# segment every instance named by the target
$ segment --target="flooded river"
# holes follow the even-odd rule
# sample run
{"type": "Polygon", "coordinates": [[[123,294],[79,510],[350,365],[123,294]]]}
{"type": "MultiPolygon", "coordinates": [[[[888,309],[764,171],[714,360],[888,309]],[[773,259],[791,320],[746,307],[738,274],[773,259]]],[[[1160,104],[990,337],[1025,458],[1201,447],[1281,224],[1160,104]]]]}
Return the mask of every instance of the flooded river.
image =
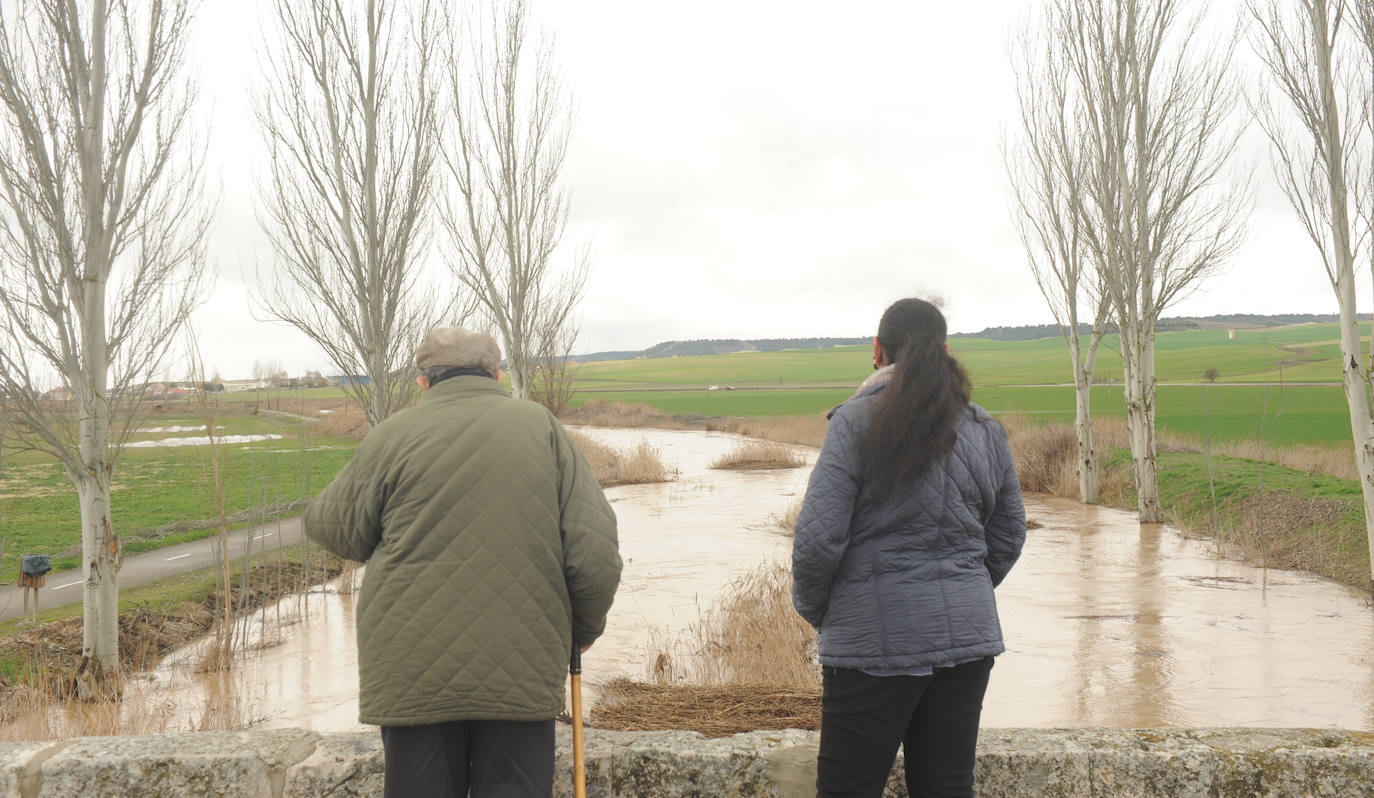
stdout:
{"type": "MultiPolygon", "coordinates": [[[[1184,539],[1169,527],[1138,525],[1131,514],[1043,496],[1029,496],[1028,516],[1044,526],[1030,531],[1024,556],[997,593],[1009,651],[997,661],[985,706],[984,725],[1013,727],[1294,726],[1374,730],[1374,610],[1352,589],[1293,572],[1268,571],[1218,559],[1206,543],[1184,539]]],[[[767,562],[788,560],[791,542],[774,521],[804,490],[809,468],[762,472],[713,471],[708,463],[743,439],[730,435],[689,431],[595,429],[589,434],[623,448],[647,439],[680,476],[668,484],[618,487],[606,491],[618,515],[625,574],[605,634],[584,658],[585,682],[622,674],[643,677],[659,648],[682,634],[731,580],[767,562]]],[[[289,601],[280,617],[299,622],[278,624],[276,610],[266,613],[265,642],[230,676],[209,678],[189,673],[196,650],[180,651],[139,682],[168,706],[174,728],[205,725],[207,713],[221,712],[259,726],[357,729],[357,678],[352,614],[354,597],[331,588],[289,601]]]]}

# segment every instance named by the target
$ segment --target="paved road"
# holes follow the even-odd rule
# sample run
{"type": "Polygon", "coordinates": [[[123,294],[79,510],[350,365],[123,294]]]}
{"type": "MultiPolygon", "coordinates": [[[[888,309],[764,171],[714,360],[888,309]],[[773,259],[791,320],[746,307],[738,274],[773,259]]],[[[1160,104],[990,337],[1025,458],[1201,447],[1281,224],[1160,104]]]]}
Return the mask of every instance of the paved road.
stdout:
{"type": "MultiPolygon", "coordinates": [[[[218,536],[141,553],[127,555],[118,576],[120,589],[124,589],[186,572],[218,565],[218,536]]],[[[239,559],[250,553],[255,554],[298,543],[302,539],[300,517],[294,517],[263,527],[244,528],[230,533],[231,559],[239,559]]],[[[45,587],[39,590],[40,609],[82,601],[82,575],[79,569],[48,573],[45,587]]],[[[0,586],[0,620],[20,617],[23,613],[23,589],[13,585],[0,586]]]]}

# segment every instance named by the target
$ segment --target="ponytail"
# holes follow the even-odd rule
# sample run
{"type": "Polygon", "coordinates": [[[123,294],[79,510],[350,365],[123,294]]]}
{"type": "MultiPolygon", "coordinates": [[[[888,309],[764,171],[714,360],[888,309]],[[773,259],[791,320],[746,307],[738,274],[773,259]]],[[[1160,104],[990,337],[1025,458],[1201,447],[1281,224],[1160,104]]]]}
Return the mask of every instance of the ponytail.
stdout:
{"type": "Polygon", "coordinates": [[[887,309],[879,325],[878,338],[888,360],[894,364],[894,374],[878,397],[864,437],[868,475],[879,496],[893,498],[914,485],[938,459],[953,451],[958,421],[970,402],[971,392],[967,372],[947,351],[945,319],[936,306],[919,299],[901,299],[887,309]]]}

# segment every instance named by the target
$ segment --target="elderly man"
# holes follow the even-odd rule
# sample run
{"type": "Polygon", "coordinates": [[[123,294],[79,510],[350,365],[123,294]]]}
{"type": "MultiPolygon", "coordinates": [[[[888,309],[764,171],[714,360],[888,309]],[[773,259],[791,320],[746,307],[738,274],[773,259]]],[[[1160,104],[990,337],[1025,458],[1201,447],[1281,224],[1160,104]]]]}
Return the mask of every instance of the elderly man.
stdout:
{"type": "Polygon", "coordinates": [[[499,381],[500,349],[490,335],[457,328],[431,330],[415,353],[424,395],[418,405],[400,412],[370,431],[350,462],[310,506],[304,520],[307,536],[338,556],[368,563],[357,608],[361,721],[382,726],[388,796],[548,796],[552,791],[554,720],[565,706],[565,681],[571,646],[588,647],[602,632],[621,574],[614,514],[582,455],[553,415],[536,403],[513,399],[499,381]]]}

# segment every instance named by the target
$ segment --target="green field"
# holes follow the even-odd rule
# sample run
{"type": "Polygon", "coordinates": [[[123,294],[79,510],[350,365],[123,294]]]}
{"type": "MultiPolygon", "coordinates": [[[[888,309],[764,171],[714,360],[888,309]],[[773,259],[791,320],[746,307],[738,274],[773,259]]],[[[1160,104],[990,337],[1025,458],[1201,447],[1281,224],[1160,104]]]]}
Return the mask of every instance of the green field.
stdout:
{"type": "MultiPolygon", "coordinates": [[[[1261,435],[1275,444],[1348,442],[1350,429],[1340,378],[1337,324],[1311,324],[1259,330],[1205,330],[1164,333],[1157,338],[1158,426],[1163,430],[1223,440],[1258,440],[1261,435]],[[1220,373],[1215,383],[1203,380],[1203,373],[1214,368],[1220,373]]],[[[819,413],[844,400],[871,370],[871,349],[859,347],[587,363],[578,369],[575,405],[589,400],[644,402],[668,413],[747,416],[791,415],[819,413]]],[[[1013,342],[958,338],[950,340],[951,351],[966,366],[974,383],[974,400],[996,413],[1018,413],[1050,421],[1071,421],[1075,411],[1065,342],[1058,338],[1013,342]]],[[[1097,376],[1103,384],[1093,390],[1093,408],[1098,415],[1124,417],[1118,338],[1108,335],[1099,354],[1097,376]]]]}
{"type": "MultiPolygon", "coordinates": [[[[1274,444],[1348,442],[1350,434],[1340,376],[1334,324],[1237,331],[1233,340],[1224,329],[1167,333],[1158,336],[1158,425],[1162,430],[1221,440],[1257,440],[1261,435],[1274,444]],[[1212,367],[1221,373],[1216,383],[1203,382],[1202,373],[1212,367]]],[[[843,401],[872,369],[870,348],[858,347],[590,363],[579,367],[577,405],[591,398],[607,401],[644,402],[671,413],[714,417],[818,414],[843,401]]],[[[310,435],[302,421],[256,412],[257,408],[305,412],[304,400],[343,397],[338,388],[218,395],[225,435],[275,434],[281,439],[223,447],[229,513],[290,501],[318,492],[351,457],[355,441],[310,435]]],[[[213,534],[212,528],[188,528],[215,516],[208,452],[205,446],[128,448],[119,463],[112,500],[112,520],[130,552],[213,534]]],[[[71,482],[59,464],[37,453],[9,453],[0,480],[0,579],[13,578],[19,553],[40,552],[56,555],[56,568],[79,565],[78,504],[71,482]]],[[[1013,343],[961,338],[951,340],[951,351],[966,365],[974,382],[974,400],[998,414],[1014,413],[1048,421],[1070,421],[1074,414],[1065,344],[1058,338],[1013,343]]],[[[1124,417],[1115,337],[1107,338],[1100,359],[1093,404],[1097,415],[1124,417]]],[[[197,426],[203,422],[187,409],[166,408],[145,426],[197,426]]],[[[134,436],[135,441],[156,439],[164,433],[149,432],[134,436]]]]}
{"type": "MultiPolygon", "coordinates": [[[[699,389],[711,384],[741,387],[853,386],[871,370],[871,348],[860,346],[805,350],[594,362],[579,366],[578,379],[583,389],[615,391],[663,388],[699,389]]],[[[1204,330],[1164,333],[1157,337],[1156,369],[1158,382],[1200,382],[1208,368],[1219,370],[1218,382],[1339,382],[1341,378],[1338,348],[1339,331],[1336,324],[1309,324],[1259,330],[1236,330],[1233,341],[1226,330],[1204,330]]],[[[950,339],[950,350],[964,365],[978,385],[1060,384],[1072,381],[1064,340],[1057,338],[1008,342],[971,338],[950,339]]],[[[1105,336],[1099,353],[1097,373],[1100,381],[1120,380],[1122,375],[1118,336],[1105,336]]]]}
{"type": "MultiPolygon", "coordinates": [[[[214,535],[214,528],[185,529],[186,524],[216,517],[212,467],[208,446],[132,446],[125,449],[117,465],[111,498],[111,522],[130,553],[214,535]]],[[[318,493],[351,457],[356,441],[310,434],[302,421],[270,415],[224,415],[215,420],[221,435],[280,435],[280,439],[221,445],[220,460],[228,514],[288,502],[318,493]]],[[[17,573],[18,555],[26,553],[52,554],[54,569],[79,566],[79,505],[73,485],[62,466],[46,455],[31,452],[6,455],[0,489],[0,537],[3,541],[0,577],[9,582],[17,573]]],[[[144,428],[201,427],[205,421],[194,416],[158,415],[143,423],[144,428]]],[[[144,432],[131,436],[131,443],[204,434],[189,430],[171,432],[144,432]]]]}

